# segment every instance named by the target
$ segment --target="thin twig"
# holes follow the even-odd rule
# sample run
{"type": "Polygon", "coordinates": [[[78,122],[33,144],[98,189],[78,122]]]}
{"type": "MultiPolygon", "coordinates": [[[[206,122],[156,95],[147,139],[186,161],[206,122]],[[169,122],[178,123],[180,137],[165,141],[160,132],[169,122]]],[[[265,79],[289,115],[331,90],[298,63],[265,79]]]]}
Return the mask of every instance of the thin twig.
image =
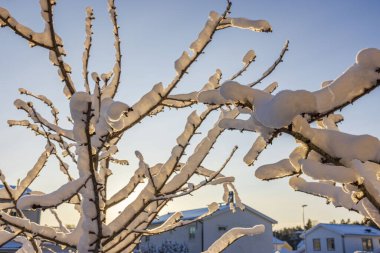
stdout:
{"type": "Polygon", "coordinates": [[[287,51],[288,51],[289,41],[287,40],[281,52],[279,57],[262,75],[259,79],[251,83],[250,83],[246,85],[252,87],[261,82],[273,72],[280,63],[281,63],[284,56],[287,51]]]}

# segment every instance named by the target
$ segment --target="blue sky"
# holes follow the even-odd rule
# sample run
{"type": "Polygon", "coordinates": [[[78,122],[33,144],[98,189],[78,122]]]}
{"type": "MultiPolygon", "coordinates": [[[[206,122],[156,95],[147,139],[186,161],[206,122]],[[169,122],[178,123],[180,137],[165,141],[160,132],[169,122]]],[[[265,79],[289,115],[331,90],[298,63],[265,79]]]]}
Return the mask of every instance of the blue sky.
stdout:
{"type": "MultiPolygon", "coordinates": [[[[236,29],[226,29],[217,33],[212,43],[184,79],[176,92],[189,91],[202,87],[218,67],[226,79],[241,67],[241,60],[246,51],[254,48],[258,58],[248,72],[237,81],[244,83],[256,80],[277,57],[285,41],[290,39],[290,50],[279,67],[260,87],[277,80],[281,89],[300,89],[317,90],[323,81],[334,79],[353,63],[357,52],[362,48],[379,47],[380,42],[378,13],[380,2],[375,0],[362,1],[272,0],[260,1],[234,0],[231,16],[267,20],[272,24],[273,33],[265,34],[236,29]]],[[[123,67],[122,84],[117,99],[131,104],[158,82],[169,83],[175,74],[174,62],[196,37],[207,19],[210,10],[224,11],[225,2],[221,0],[186,1],[180,0],[151,1],[117,1],[123,57],[123,67]]],[[[6,119],[24,119],[24,114],[17,111],[11,103],[18,97],[17,88],[23,87],[37,93],[48,95],[60,109],[63,123],[68,111],[67,101],[62,96],[62,87],[44,49],[28,47],[27,43],[8,29],[0,29],[0,99],[2,107],[0,118],[0,140],[2,144],[0,166],[5,172],[10,182],[14,182],[25,174],[42,151],[45,143],[25,129],[7,127],[6,119]]],[[[217,170],[235,143],[240,147],[224,174],[236,176],[236,185],[245,203],[279,221],[279,226],[302,224],[301,204],[307,204],[306,218],[327,222],[333,219],[339,220],[343,218],[360,219],[359,215],[325,205],[325,200],[295,192],[288,187],[287,179],[270,182],[261,182],[253,176],[255,167],[248,167],[243,163],[242,158],[255,138],[253,134],[227,131],[220,139],[215,149],[204,164],[217,170]]],[[[73,79],[80,90],[83,86],[81,75],[81,60],[83,47],[85,6],[93,5],[96,18],[94,22],[94,40],[90,70],[104,73],[112,69],[114,57],[112,29],[106,10],[106,1],[68,1],[58,1],[55,17],[56,29],[63,39],[68,53],[66,60],[73,68],[73,79]]],[[[184,110],[180,112],[170,111],[152,119],[148,119],[131,131],[125,134],[125,141],[121,142],[119,157],[129,159],[132,165],[126,167],[115,167],[111,180],[113,192],[126,182],[136,163],[133,151],[140,150],[151,165],[166,160],[177,136],[180,132],[190,110],[184,110]]],[[[379,94],[378,90],[343,111],[346,119],[340,128],[350,133],[359,134],[367,133],[379,137],[377,110],[379,94]]],[[[38,1],[0,0],[0,5],[10,10],[15,18],[39,31],[43,29],[43,23],[40,17],[38,1]]],[[[176,201],[170,204],[167,210],[180,210],[203,206],[213,201],[220,201],[221,191],[215,187],[206,189],[190,198],[176,201]]],[[[287,156],[294,145],[294,140],[284,135],[262,154],[257,165],[274,162],[287,156]]],[[[54,190],[64,181],[55,162],[51,161],[32,188],[48,192],[54,190]]],[[[216,115],[206,122],[205,131],[212,125],[216,115]]],[[[74,219],[66,215],[67,223],[73,223],[74,219]]],[[[51,222],[47,215],[42,222],[51,222]]],[[[47,115],[47,111],[41,105],[41,111],[47,115]]],[[[111,211],[116,214],[120,208],[111,211]]]]}

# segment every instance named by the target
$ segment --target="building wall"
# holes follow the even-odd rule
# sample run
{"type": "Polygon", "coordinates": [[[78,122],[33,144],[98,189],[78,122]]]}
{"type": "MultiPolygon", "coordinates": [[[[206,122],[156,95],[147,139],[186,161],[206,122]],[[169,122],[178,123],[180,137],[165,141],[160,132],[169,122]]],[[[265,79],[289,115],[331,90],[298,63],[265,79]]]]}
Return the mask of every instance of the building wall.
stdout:
{"type": "Polygon", "coordinates": [[[38,223],[36,224],[40,224],[40,222],[41,210],[39,209],[35,209],[37,210],[23,210],[24,215],[28,218],[33,222],[38,223]]]}
{"type": "Polygon", "coordinates": [[[351,253],[355,251],[361,251],[363,250],[362,243],[362,238],[372,238],[373,246],[374,246],[374,250],[376,249],[380,249],[380,245],[379,243],[380,237],[378,236],[366,236],[362,235],[364,236],[345,236],[344,241],[345,241],[346,249],[346,253],[351,253]]]}
{"type": "Polygon", "coordinates": [[[146,248],[152,245],[158,247],[164,242],[167,241],[175,242],[181,244],[185,244],[189,249],[189,253],[198,253],[203,251],[201,250],[202,244],[202,232],[201,228],[202,224],[202,223],[198,222],[191,224],[186,226],[180,227],[174,230],[153,236],[145,237],[145,235],[142,239],[139,248],[146,248]],[[190,228],[195,226],[195,233],[194,238],[190,238],[190,228]]]}
{"type": "Polygon", "coordinates": [[[306,236],[306,243],[307,253],[311,253],[315,252],[322,253],[331,253],[335,252],[340,253],[352,253],[356,251],[363,251],[362,242],[362,238],[372,238],[373,245],[375,250],[380,248],[380,236],[368,236],[350,235],[342,236],[338,234],[320,227],[316,229],[310,233],[306,236]],[[327,251],[327,238],[335,238],[335,251],[327,251]],[[317,238],[321,239],[321,251],[313,251],[313,239],[317,239],[317,238]],[[344,247],[343,245],[344,242],[344,247]]]}
{"type": "Polygon", "coordinates": [[[222,226],[227,228],[227,231],[230,229],[236,227],[251,227],[255,225],[263,224],[265,227],[265,233],[260,235],[252,236],[248,236],[241,238],[225,250],[223,253],[237,253],[235,252],[244,253],[252,252],[259,253],[268,253],[273,252],[273,248],[272,239],[273,235],[272,228],[272,224],[268,221],[262,218],[256,214],[254,214],[247,210],[243,211],[237,209],[235,213],[229,212],[225,212],[209,218],[204,221],[204,231],[205,237],[204,244],[206,249],[215,241],[226,232],[226,231],[221,231],[217,228],[222,226]]]}
{"type": "Polygon", "coordinates": [[[241,238],[225,250],[223,253],[244,253],[248,252],[263,253],[272,253],[273,249],[272,238],[273,234],[272,229],[272,224],[268,221],[248,211],[242,211],[238,210],[234,213],[230,212],[225,212],[205,219],[205,220],[179,228],[173,231],[166,232],[159,235],[151,236],[148,240],[147,237],[143,237],[140,244],[140,248],[148,247],[150,245],[160,246],[165,240],[179,243],[183,243],[187,245],[189,249],[189,253],[198,253],[205,250],[222,235],[230,229],[236,227],[251,227],[255,225],[262,224],[265,226],[265,233],[257,236],[249,236],[241,238]],[[194,239],[189,239],[189,231],[191,226],[196,226],[196,231],[194,239]],[[225,231],[219,229],[219,227],[226,227],[225,231]],[[203,227],[203,236],[202,233],[202,225],[203,227]]]}
{"type": "MultiPolygon", "coordinates": [[[[307,253],[312,253],[316,252],[320,253],[331,253],[335,252],[339,253],[343,253],[343,243],[341,235],[338,234],[325,229],[321,227],[314,229],[311,233],[310,233],[306,235],[306,245],[307,253]],[[327,238],[334,238],[335,246],[335,251],[328,251],[327,248],[327,238]],[[321,250],[319,251],[315,251],[313,248],[313,239],[320,239],[321,245],[321,250]]],[[[345,252],[348,253],[348,251],[345,252]]]]}
{"type": "Polygon", "coordinates": [[[279,244],[281,243],[273,243],[274,252],[275,251],[280,251],[283,247],[284,244],[283,243],[279,244]]]}

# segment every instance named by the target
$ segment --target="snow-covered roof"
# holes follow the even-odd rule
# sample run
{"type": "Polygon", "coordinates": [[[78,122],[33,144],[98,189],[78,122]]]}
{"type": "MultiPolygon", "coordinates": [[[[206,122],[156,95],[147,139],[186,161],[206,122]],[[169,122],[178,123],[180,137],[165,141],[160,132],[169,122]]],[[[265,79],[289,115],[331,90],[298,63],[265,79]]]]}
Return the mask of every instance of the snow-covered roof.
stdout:
{"type": "Polygon", "coordinates": [[[304,240],[302,240],[297,244],[296,248],[299,249],[306,247],[305,246],[304,240]]]}
{"type": "MultiPolygon", "coordinates": [[[[197,208],[199,209],[194,209],[182,211],[181,210],[182,216],[181,220],[191,220],[196,218],[208,212],[208,208],[197,208]]],[[[276,224],[278,222],[277,221],[246,205],[245,206],[245,210],[247,210],[272,223],[272,224],[276,224]]],[[[155,220],[151,223],[153,224],[160,224],[164,222],[175,213],[171,212],[164,215],[157,217],[159,218],[155,220]]],[[[212,214],[210,217],[212,217],[224,212],[230,211],[230,209],[229,205],[220,205],[219,210],[212,214]]]]}
{"type": "MultiPolygon", "coordinates": [[[[5,192],[5,189],[3,184],[0,184],[0,201],[2,200],[6,200],[4,199],[8,200],[8,193],[5,192]]],[[[32,190],[28,188],[27,188],[24,193],[25,194],[30,194],[28,193],[32,192],[32,190]]],[[[16,186],[15,185],[11,185],[9,186],[13,189],[16,189],[16,186]]]]}
{"type": "Polygon", "coordinates": [[[273,236],[272,239],[272,243],[275,244],[283,244],[286,242],[284,241],[283,241],[273,236]]]}
{"type": "Polygon", "coordinates": [[[321,223],[306,231],[306,235],[310,233],[316,229],[321,227],[336,233],[340,235],[356,235],[375,236],[380,236],[380,230],[376,229],[375,228],[363,225],[343,224],[329,224],[321,223]]]}
{"type": "MultiPolygon", "coordinates": [[[[182,211],[181,212],[183,216],[182,216],[181,220],[189,220],[194,219],[208,212],[208,208],[197,208],[199,209],[195,209],[182,211]]],[[[152,224],[157,224],[165,222],[168,218],[174,214],[174,212],[170,212],[166,214],[159,217],[154,222],[153,220],[152,224]]],[[[223,208],[222,206],[221,208],[223,208]]]]}
{"type": "Polygon", "coordinates": [[[5,244],[1,247],[0,246],[0,250],[16,250],[20,248],[21,248],[22,244],[14,241],[11,241],[5,244]]]}
{"type": "MultiPolygon", "coordinates": [[[[28,193],[32,192],[32,190],[28,188],[27,188],[24,193],[24,194],[28,194],[28,193]]],[[[16,189],[16,186],[14,185],[10,185],[10,186],[12,189],[16,189]]],[[[0,184],[0,189],[3,189],[4,187],[4,185],[2,184],[0,184]]]]}

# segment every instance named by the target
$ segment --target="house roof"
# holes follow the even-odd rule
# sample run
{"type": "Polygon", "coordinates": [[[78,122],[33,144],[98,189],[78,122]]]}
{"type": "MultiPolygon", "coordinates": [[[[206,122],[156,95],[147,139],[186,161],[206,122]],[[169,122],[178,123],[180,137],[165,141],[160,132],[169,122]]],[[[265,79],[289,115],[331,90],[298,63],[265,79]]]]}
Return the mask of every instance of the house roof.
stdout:
{"type": "Polygon", "coordinates": [[[275,244],[283,244],[286,242],[284,241],[283,241],[273,236],[272,239],[272,243],[275,244]]]}
{"type": "Polygon", "coordinates": [[[343,224],[329,224],[321,223],[306,231],[306,235],[318,228],[323,228],[336,233],[340,235],[356,235],[375,236],[380,236],[380,230],[376,229],[375,228],[363,225],[343,224]]]}
{"type": "MultiPolygon", "coordinates": [[[[181,210],[182,216],[181,220],[192,220],[208,212],[208,208],[197,208],[199,209],[194,209],[182,211],[181,210]]],[[[247,210],[270,222],[271,223],[276,225],[277,221],[271,218],[252,208],[248,206],[245,206],[245,210],[247,210]]],[[[175,213],[171,212],[164,215],[157,217],[159,218],[155,220],[151,223],[153,224],[160,224],[164,222],[175,213]]],[[[230,211],[229,205],[227,204],[223,204],[225,205],[220,205],[219,210],[214,213],[210,216],[208,217],[212,217],[222,213],[230,211]]]]}
{"type": "Polygon", "coordinates": [[[305,244],[304,240],[302,240],[297,244],[296,248],[297,250],[303,248],[305,248],[305,244]]]}
{"type": "MultiPolygon", "coordinates": [[[[0,184],[0,198],[7,198],[8,200],[8,193],[6,193],[5,188],[3,184],[0,184]]],[[[25,194],[29,194],[33,191],[31,189],[27,188],[24,193],[25,194]]],[[[11,185],[9,186],[13,189],[16,189],[16,186],[15,185],[11,185]]]]}
{"type": "Polygon", "coordinates": [[[0,250],[12,250],[12,249],[16,250],[20,248],[21,248],[22,244],[14,241],[9,241],[11,242],[8,242],[1,247],[0,246],[0,250]]]}
{"type": "MultiPolygon", "coordinates": [[[[0,184],[0,201],[1,203],[5,203],[10,202],[9,196],[8,193],[5,188],[3,184],[0,184]]],[[[32,190],[28,188],[24,191],[23,195],[29,195],[32,191],[32,190]]],[[[11,188],[14,189],[17,187],[14,185],[10,185],[11,188]]]]}
{"type": "MultiPolygon", "coordinates": [[[[28,188],[25,190],[25,193],[30,193],[32,190],[28,188]]],[[[0,184],[0,189],[3,189],[4,187],[4,185],[2,184],[0,184]]],[[[17,187],[14,185],[10,185],[11,188],[14,189],[17,187]]]]}

